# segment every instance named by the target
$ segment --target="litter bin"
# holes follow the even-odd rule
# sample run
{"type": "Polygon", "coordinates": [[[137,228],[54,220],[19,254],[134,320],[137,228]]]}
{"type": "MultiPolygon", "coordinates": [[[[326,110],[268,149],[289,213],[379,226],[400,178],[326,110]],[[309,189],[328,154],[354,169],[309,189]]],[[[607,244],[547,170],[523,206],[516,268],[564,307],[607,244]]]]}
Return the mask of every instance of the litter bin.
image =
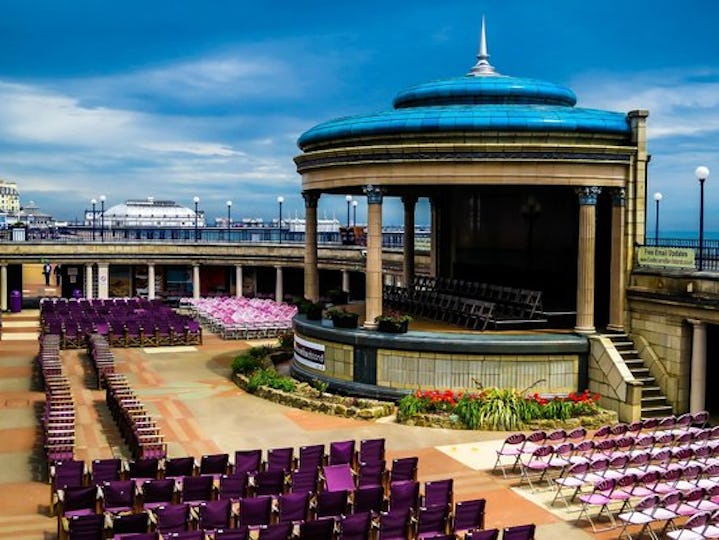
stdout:
{"type": "Polygon", "coordinates": [[[17,313],[21,312],[22,306],[22,299],[21,292],[16,290],[12,290],[10,296],[10,311],[13,313],[17,313]]]}

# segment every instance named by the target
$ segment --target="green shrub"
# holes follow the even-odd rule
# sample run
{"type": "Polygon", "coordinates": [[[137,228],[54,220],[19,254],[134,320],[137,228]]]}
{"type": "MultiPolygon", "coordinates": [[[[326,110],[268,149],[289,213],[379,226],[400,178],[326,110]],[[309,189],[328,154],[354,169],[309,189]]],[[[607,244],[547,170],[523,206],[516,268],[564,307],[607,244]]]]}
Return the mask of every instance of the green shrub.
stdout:
{"type": "Polygon", "coordinates": [[[254,392],[260,387],[264,386],[288,392],[293,392],[295,389],[295,381],[288,377],[284,377],[280,375],[273,369],[261,369],[253,372],[248,381],[247,389],[250,393],[254,392]]]}
{"type": "Polygon", "coordinates": [[[272,348],[268,346],[256,346],[258,347],[253,347],[248,350],[248,355],[253,358],[262,359],[268,356],[272,352],[272,348]]]}
{"type": "Polygon", "coordinates": [[[233,374],[237,374],[248,375],[262,367],[262,358],[255,357],[247,352],[235,358],[232,362],[231,366],[233,374]]]}
{"type": "Polygon", "coordinates": [[[398,407],[397,414],[400,419],[411,417],[415,415],[427,412],[425,401],[420,397],[414,394],[403,396],[398,403],[398,407]]]}
{"type": "Polygon", "coordinates": [[[278,337],[278,346],[283,349],[293,350],[294,346],[294,333],[291,331],[281,333],[278,337]]]}

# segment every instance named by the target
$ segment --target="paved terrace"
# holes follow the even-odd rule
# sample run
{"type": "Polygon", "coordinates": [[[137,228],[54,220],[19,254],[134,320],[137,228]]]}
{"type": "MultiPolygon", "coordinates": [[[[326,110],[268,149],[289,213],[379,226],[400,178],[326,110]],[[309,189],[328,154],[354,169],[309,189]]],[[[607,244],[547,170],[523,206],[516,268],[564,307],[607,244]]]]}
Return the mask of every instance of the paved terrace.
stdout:
{"type": "MultiPolygon", "coordinates": [[[[515,489],[516,479],[506,480],[489,472],[494,458],[494,450],[506,434],[409,427],[395,424],[389,419],[373,422],[339,418],[297,410],[270,403],[243,392],[229,380],[230,362],[238,352],[254,344],[242,341],[224,341],[206,332],[205,344],[195,347],[114,350],[119,371],[125,373],[136,392],[157,418],[168,443],[169,455],[175,456],[232,451],[243,448],[266,448],[329,442],[333,440],[386,437],[388,458],[419,455],[419,476],[422,481],[452,477],[455,481],[455,501],[483,497],[487,498],[487,527],[499,527],[530,522],[537,523],[539,540],[602,538],[616,538],[617,532],[593,535],[573,524],[573,514],[549,509],[545,501],[552,495],[529,496],[527,489],[515,489]]],[[[46,481],[37,417],[45,394],[33,378],[31,365],[37,352],[38,311],[4,314],[0,362],[0,539],[55,539],[57,518],[48,517],[49,487],[46,481]]],[[[76,390],[76,458],[85,459],[127,455],[104,401],[104,392],[93,389],[90,363],[82,351],[62,351],[67,374],[76,390]]]]}

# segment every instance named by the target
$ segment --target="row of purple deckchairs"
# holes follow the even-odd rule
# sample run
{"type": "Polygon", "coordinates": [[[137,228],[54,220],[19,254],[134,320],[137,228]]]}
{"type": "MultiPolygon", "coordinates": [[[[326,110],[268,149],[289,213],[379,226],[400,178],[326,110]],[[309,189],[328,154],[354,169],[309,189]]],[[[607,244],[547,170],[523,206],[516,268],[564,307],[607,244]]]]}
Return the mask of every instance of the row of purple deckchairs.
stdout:
{"type": "Polygon", "coordinates": [[[247,339],[275,337],[284,332],[291,330],[293,317],[297,314],[297,307],[293,305],[268,299],[237,297],[211,297],[213,298],[186,299],[180,304],[183,308],[188,310],[201,321],[204,326],[224,339],[247,339]]]}
{"type": "Polygon", "coordinates": [[[47,461],[50,466],[56,461],[66,459],[72,459],[74,454],[75,432],[75,409],[69,381],[65,375],[59,353],[59,337],[55,335],[41,336],[39,351],[36,360],[37,367],[42,379],[45,390],[45,402],[41,420],[43,441],[44,448],[47,461]]]}
{"type": "Polygon", "coordinates": [[[113,373],[106,373],[103,379],[106,389],[106,403],[123,437],[135,458],[164,458],[167,452],[166,444],[158,426],[143,404],[136,395],[123,374],[113,373]]]}
{"type": "Polygon", "coordinates": [[[128,299],[105,299],[74,301],[44,299],[41,303],[41,328],[43,333],[54,333],[61,336],[61,348],[80,348],[85,347],[88,335],[97,333],[107,336],[111,347],[141,347],[202,344],[202,331],[199,322],[190,317],[176,313],[173,309],[157,301],[152,301],[136,298],[128,299]]]}
{"type": "MultiPolygon", "coordinates": [[[[528,434],[520,432],[514,433],[507,437],[496,451],[496,458],[493,468],[495,472],[499,470],[506,477],[508,468],[516,473],[521,458],[531,453],[544,444],[558,445],[569,442],[573,443],[580,452],[591,450],[604,439],[618,440],[627,437],[633,437],[636,442],[642,437],[653,436],[662,445],[660,438],[669,434],[675,436],[702,431],[710,417],[706,410],[695,413],[686,413],[681,415],[647,419],[630,423],[620,423],[602,426],[589,437],[586,428],[580,427],[568,430],[558,429],[549,431],[537,430],[528,434]]],[[[714,428],[703,436],[713,440],[719,440],[719,428],[714,428]]]]}
{"type": "MultiPolygon", "coordinates": [[[[287,494],[276,497],[264,496],[234,500],[222,500],[200,502],[195,505],[183,503],[158,504],[151,509],[132,514],[114,513],[98,514],[94,499],[97,495],[92,488],[75,488],[67,493],[78,498],[58,521],[59,537],[84,539],[95,538],[90,531],[94,526],[94,534],[106,533],[105,527],[108,523],[113,538],[129,539],[131,534],[147,534],[160,533],[165,538],[196,531],[201,533],[200,538],[238,538],[247,539],[251,530],[254,538],[287,539],[294,537],[313,539],[367,539],[376,531],[376,537],[389,540],[396,538],[455,538],[464,533],[483,539],[483,522],[478,518],[477,503],[483,504],[484,500],[457,503],[454,520],[450,523],[448,510],[445,506],[420,507],[414,518],[408,508],[396,508],[376,513],[365,511],[352,511],[351,506],[320,500],[312,507],[307,494],[287,494]],[[83,534],[74,530],[87,527],[83,534]],[[82,494],[84,504],[77,502],[82,494]]],[[[534,536],[517,536],[505,533],[504,538],[530,539],[534,536]]]]}

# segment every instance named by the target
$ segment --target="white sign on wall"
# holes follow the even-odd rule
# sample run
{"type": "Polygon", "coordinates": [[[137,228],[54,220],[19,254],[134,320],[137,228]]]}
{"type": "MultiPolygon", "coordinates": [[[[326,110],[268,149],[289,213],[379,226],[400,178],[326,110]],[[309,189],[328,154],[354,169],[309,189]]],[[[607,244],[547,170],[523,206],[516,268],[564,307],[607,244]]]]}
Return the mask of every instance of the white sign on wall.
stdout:
{"type": "Polygon", "coordinates": [[[294,338],[294,357],[295,361],[317,370],[325,371],[325,346],[318,343],[312,342],[295,335],[294,338]]]}

